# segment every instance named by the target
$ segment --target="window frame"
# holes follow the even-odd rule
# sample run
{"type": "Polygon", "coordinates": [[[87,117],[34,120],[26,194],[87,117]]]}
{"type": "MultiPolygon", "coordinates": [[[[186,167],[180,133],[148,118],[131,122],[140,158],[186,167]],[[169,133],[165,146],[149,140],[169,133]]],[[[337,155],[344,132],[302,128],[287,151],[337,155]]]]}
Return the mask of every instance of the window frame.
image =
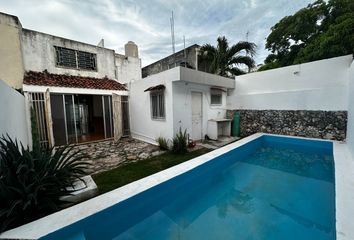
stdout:
{"type": "Polygon", "coordinates": [[[164,121],[166,118],[166,113],[165,94],[165,90],[152,90],[154,91],[150,91],[150,111],[151,119],[153,120],[160,121],[164,121]],[[154,116],[153,98],[155,95],[156,97],[156,104],[157,116],[154,116]],[[163,100],[162,104],[164,105],[162,107],[163,111],[163,116],[161,116],[161,108],[159,108],[161,99],[163,100]],[[161,96],[161,98],[158,97],[161,96]]]}
{"type": "Polygon", "coordinates": [[[97,60],[97,55],[98,54],[85,51],[77,50],[65,47],[59,46],[54,46],[55,62],[55,66],[60,68],[73,69],[83,71],[91,71],[96,72],[98,71],[97,60]],[[60,58],[59,53],[60,49],[66,49],[72,51],[74,51],[75,57],[75,67],[73,66],[69,66],[61,65],[59,59],[60,61],[60,58]],[[78,57],[79,52],[83,53],[84,54],[89,54],[93,59],[93,65],[94,65],[93,69],[91,69],[79,67],[79,55],[78,57]]]}
{"type": "Polygon", "coordinates": [[[222,90],[216,89],[210,89],[210,105],[213,106],[221,106],[223,103],[223,97],[222,90]],[[212,97],[213,95],[217,95],[220,96],[220,102],[218,103],[213,103],[212,100],[213,98],[212,97]]]}

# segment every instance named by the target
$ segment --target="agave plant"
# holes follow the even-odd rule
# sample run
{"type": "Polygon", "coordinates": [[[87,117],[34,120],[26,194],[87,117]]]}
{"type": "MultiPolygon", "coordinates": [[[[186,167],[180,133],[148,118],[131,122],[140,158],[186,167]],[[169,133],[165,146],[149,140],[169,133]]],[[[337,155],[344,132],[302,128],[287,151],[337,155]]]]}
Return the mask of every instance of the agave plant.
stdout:
{"type": "Polygon", "coordinates": [[[67,146],[56,148],[42,148],[32,151],[16,141],[11,140],[9,136],[0,138],[0,232],[5,230],[33,220],[58,210],[66,203],[59,198],[71,194],[70,187],[74,181],[85,175],[88,165],[87,161],[82,160],[85,156],[78,151],[74,151],[72,146],[67,146]]]}

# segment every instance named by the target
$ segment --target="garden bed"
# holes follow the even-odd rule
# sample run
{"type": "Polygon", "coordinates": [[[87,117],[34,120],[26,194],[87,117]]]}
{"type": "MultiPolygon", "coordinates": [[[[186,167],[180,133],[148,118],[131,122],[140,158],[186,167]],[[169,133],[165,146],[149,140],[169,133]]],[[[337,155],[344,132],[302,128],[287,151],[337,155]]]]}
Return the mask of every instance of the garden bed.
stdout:
{"type": "Polygon", "coordinates": [[[123,165],[111,170],[99,173],[92,176],[98,187],[99,195],[104,193],[120,187],[127,184],[158,172],[194,158],[204,154],[210,151],[210,150],[204,148],[182,154],[176,154],[169,152],[153,157],[135,162],[123,165]]]}

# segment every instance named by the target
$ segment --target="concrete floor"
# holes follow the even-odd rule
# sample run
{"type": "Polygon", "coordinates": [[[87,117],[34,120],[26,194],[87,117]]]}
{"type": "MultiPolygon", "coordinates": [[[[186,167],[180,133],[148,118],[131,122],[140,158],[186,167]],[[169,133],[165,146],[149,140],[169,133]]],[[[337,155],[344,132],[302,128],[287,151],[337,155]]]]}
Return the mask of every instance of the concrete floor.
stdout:
{"type": "Polygon", "coordinates": [[[219,148],[236,141],[240,139],[239,137],[225,136],[221,136],[217,139],[219,140],[206,140],[198,144],[206,148],[211,149],[215,149],[219,148]]]}

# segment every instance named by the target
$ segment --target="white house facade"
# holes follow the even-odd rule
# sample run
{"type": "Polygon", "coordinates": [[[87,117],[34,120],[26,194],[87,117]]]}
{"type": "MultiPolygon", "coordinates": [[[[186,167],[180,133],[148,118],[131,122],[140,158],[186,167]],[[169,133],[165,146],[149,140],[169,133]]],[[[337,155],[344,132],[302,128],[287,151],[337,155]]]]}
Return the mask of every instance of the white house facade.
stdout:
{"type": "Polygon", "coordinates": [[[182,131],[186,130],[191,140],[203,140],[208,131],[207,124],[209,120],[226,118],[226,103],[227,91],[234,88],[235,80],[183,67],[176,67],[165,71],[161,72],[131,83],[129,88],[130,100],[131,133],[133,137],[153,143],[155,143],[158,137],[163,137],[171,140],[181,128],[182,131]]]}
{"type": "MultiPolygon", "coordinates": [[[[113,50],[104,47],[103,40],[97,46],[22,28],[21,24],[17,17],[0,13],[0,27],[3,43],[0,47],[0,79],[24,94],[26,107],[27,136],[31,136],[31,107],[35,112],[41,143],[51,145],[74,144],[107,139],[118,139],[122,136],[129,136],[156,144],[156,139],[160,137],[172,139],[180,129],[187,132],[191,140],[198,141],[208,138],[217,139],[218,135],[229,134],[232,114],[240,112],[241,137],[257,132],[262,132],[342,140],[346,138],[348,119],[352,119],[351,93],[353,56],[350,55],[266,71],[247,74],[231,79],[172,64],[170,69],[142,77],[141,61],[139,57],[138,48],[134,42],[128,42],[125,46],[125,54],[118,54],[113,50]]],[[[349,142],[353,142],[353,134],[349,133],[349,142]]]]}
{"type": "Polygon", "coordinates": [[[125,55],[118,54],[113,50],[104,47],[102,42],[97,46],[22,28],[21,24],[17,17],[0,13],[0,27],[6,29],[4,37],[14,41],[18,38],[20,42],[15,50],[13,45],[6,44],[0,48],[0,53],[7,53],[6,47],[13,47],[12,51],[6,55],[1,66],[5,69],[3,73],[5,82],[23,92],[26,100],[27,110],[27,126],[29,135],[31,135],[31,116],[35,113],[39,134],[39,139],[42,144],[51,145],[60,145],[74,143],[79,143],[114,138],[119,139],[122,135],[129,135],[128,92],[125,83],[136,80],[141,78],[141,61],[138,55],[138,46],[133,42],[127,42],[125,49],[125,55]],[[21,54],[22,78],[18,80],[15,74],[12,78],[12,57],[17,56],[19,51],[21,54]],[[8,67],[10,73],[4,73],[8,67]],[[11,79],[17,79],[14,83],[11,79]],[[31,114],[30,108],[34,110],[31,114]]]}

